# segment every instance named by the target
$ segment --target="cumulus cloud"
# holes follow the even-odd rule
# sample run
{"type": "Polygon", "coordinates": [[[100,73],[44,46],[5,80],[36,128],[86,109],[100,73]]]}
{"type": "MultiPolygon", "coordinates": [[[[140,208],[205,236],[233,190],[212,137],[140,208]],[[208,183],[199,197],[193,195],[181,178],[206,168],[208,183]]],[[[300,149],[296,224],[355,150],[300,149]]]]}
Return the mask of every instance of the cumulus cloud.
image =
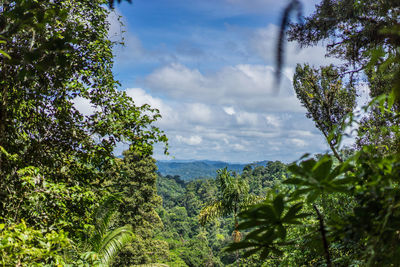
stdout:
{"type": "Polygon", "coordinates": [[[160,98],[154,97],[147,93],[144,89],[140,88],[129,88],[125,90],[128,96],[132,98],[137,106],[141,106],[145,104],[149,104],[153,108],[158,109],[163,118],[159,120],[158,125],[163,128],[167,128],[170,126],[174,127],[179,121],[179,115],[175,112],[173,107],[168,103],[167,103],[160,98]]]}
{"type": "Polygon", "coordinates": [[[298,147],[305,147],[307,144],[308,143],[304,140],[296,138],[293,138],[289,140],[291,144],[292,144],[298,147]]]}
{"type": "Polygon", "coordinates": [[[206,123],[211,121],[213,117],[213,115],[211,109],[205,104],[199,103],[195,103],[193,104],[186,104],[186,111],[185,115],[193,122],[198,123],[206,123]]]}
{"type": "Polygon", "coordinates": [[[259,124],[258,115],[259,114],[253,113],[245,112],[241,112],[236,115],[236,120],[239,125],[247,125],[256,126],[259,124]]]}
{"type": "Polygon", "coordinates": [[[90,100],[85,98],[81,97],[78,96],[73,99],[73,103],[76,109],[80,112],[85,116],[89,116],[93,114],[97,109],[91,104],[90,100]]]}
{"type": "Polygon", "coordinates": [[[275,127],[280,127],[281,123],[281,122],[276,116],[272,115],[266,115],[265,118],[267,124],[272,126],[275,127]]]}
{"type": "Polygon", "coordinates": [[[184,137],[180,135],[177,135],[176,138],[179,141],[177,142],[185,143],[185,144],[193,146],[198,145],[202,142],[202,138],[201,137],[197,135],[188,137],[184,137]]]}
{"type": "Polygon", "coordinates": [[[236,107],[251,111],[283,111],[304,112],[300,104],[293,92],[290,81],[287,77],[283,77],[281,89],[277,89],[274,83],[274,71],[272,67],[260,65],[241,64],[234,66],[228,66],[221,69],[214,73],[203,73],[199,70],[176,63],[172,63],[157,69],[146,77],[143,83],[152,92],[163,94],[170,98],[188,101],[193,101],[206,103],[228,107],[236,107]]]}
{"type": "MultiPolygon", "coordinates": [[[[295,96],[292,86],[292,79],[296,63],[306,62],[315,65],[325,65],[334,61],[326,58],[323,46],[319,46],[300,50],[295,43],[287,43],[285,66],[279,89],[274,82],[275,75],[274,64],[278,26],[271,24],[261,28],[235,23],[235,16],[246,19],[243,14],[278,13],[287,2],[267,0],[206,0],[193,3],[179,1],[173,4],[196,10],[209,10],[205,13],[213,24],[222,22],[217,28],[201,25],[173,25],[173,32],[151,31],[151,37],[131,32],[128,24],[125,39],[126,47],[115,50],[117,54],[116,63],[118,69],[125,73],[126,93],[134,99],[136,105],[148,104],[160,110],[162,118],[155,124],[165,131],[169,139],[171,155],[181,159],[204,159],[249,162],[257,160],[294,160],[306,152],[320,152],[327,148],[326,144],[311,120],[305,119],[305,111],[295,96]]],[[[118,33],[119,29],[116,23],[112,22],[110,32],[118,33]]],[[[307,9],[317,1],[304,1],[307,9]]],[[[87,108],[87,104],[77,98],[77,104],[87,108]]],[[[158,159],[163,158],[157,147],[155,155],[158,159]]]]}
{"type": "Polygon", "coordinates": [[[234,115],[236,113],[233,107],[231,106],[229,107],[223,107],[223,111],[224,110],[226,114],[230,115],[234,115]]]}

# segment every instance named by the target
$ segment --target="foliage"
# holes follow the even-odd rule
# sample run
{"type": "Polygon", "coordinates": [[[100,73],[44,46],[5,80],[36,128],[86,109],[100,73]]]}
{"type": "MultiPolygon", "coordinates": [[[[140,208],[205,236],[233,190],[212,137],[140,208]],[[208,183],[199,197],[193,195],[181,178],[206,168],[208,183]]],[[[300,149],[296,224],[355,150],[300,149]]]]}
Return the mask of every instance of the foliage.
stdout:
{"type": "Polygon", "coordinates": [[[117,226],[131,225],[137,238],[120,253],[115,263],[118,266],[127,266],[135,264],[141,264],[152,263],[158,258],[166,258],[165,251],[168,249],[166,244],[158,240],[153,239],[155,229],[162,228],[162,222],[155,209],[161,205],[161,198],[157,195],[156,188],[156,169],[155,160],[149,155],[144,155],[132,150],[123,151],[123,157],[122,161],[117,161],[115,168],[110,174],[110,183],[111,191],[120,194],[122,198],[122,202],[117,207],[119,215],[116,220],[117,226]]]}
{"type": "Polygon", "coordinates": [[[313,15],[305,19],[305,24],[292,24],[288,38],[299,41],[303,45],[313,45],[328,38],[327,53],[347,61],[340,69],[332,67],[322,68],[318,71],[307,66],[297,68],[294,83],[299,98],[307,109],[310,116],[324,135],[338,161],[328,154],[314,158],[304,157],[287,168],[293,175],[274,188],[278,195],[241,213],[241,229],[250,231],[242,242],[230,245],[229,250],[245,249],[245,257],[261,250],[260,260],[272,265],[295,266],[396,266],[400,264],[398,245],[400,241],[398,236],[399,222],[399,167],[398,138],[399,134],[398,119],[399,60],[398,55],[398,1],[323,1],[313,15]],[[353,74],[364,70],[373,100],[364,108],[366,116],[357,122],[361,126],[356,129],[358,136],[356,149],[343,160],[339,155],[338,146],[343,130],[354,122],[354,101],[356,92],[345,88],[339,78],[346,80],[355,88],[361,84],[353,80],[353,74]],[[326,72],[334,71],[333,81],[326,72]],[[349,121],[343,120],[348,112],[349,121]],[[334,94],[343,90],[344,94],[334,94]]]}
{"type": "MultiPolygon", "coordinates": [[[[149,158],[152,153],[152,147],[155,142],[167,142],[167,137],[152,123],[160,117],[159,112],[148,105],[138,107],[126,93],[118,90],[119,83],[114,79],[112,71],[113,61],[112,48],[114,44],[108,38],[109,23],[106,18],[110,12],[106,5],[110,1],[102,0],[85,0],[81,1],[67,0],[45,1],[26,0],[22,1],[3,1],[0,5],[0,153],[0,222],[2,226],[1,235],[7,237],[7,247],[2,250],[4,261],[20,264],[29,262],[38,266],[55,264],[79,266],[108,265],[120,249],[132,241],[133,228],[121,220],[115,228],[110,229],[113,210],[103,206],[104,212],[95,223],[92,219],[94,212],[104,198],[110,194],[111,176],[132,178],[124,175],[130,165],[149,158]],[[119,170],[119,162],[112,153],[119,142],[127,142],[136,154],[119,170]],[[82,100],[92,109],[88,112],[79,111],[76,104],[82,100]],[[89,242],[89,252],[79,256],[79,249],[84,242],[89,242]],[[88,229],[96,229],[90,240],[85,240],[88,229]],[[74,246],[66,252],[67,242],[74,246]],[[66,231],[71,239],[66,239],[66,231]]],[[[154,167],[142,171],[149,174],[138,178],[145,180],[128,189],[118,188],[126,195],[138,188],[143,188],[135,194],[136,202],[128,206],[132,223],[139,230],[141,222],[153,223],[152,218],[158,218],[153,208],[159,203],[155,191],[154,167]]]]}
{"type": "Polygon", "coordinates": [[[288,202],[282,194],[278,194],[271,200],[267,200],[248,209],[242,212],[240,215],[243,220],[238,227],[240,229],[247,229],[257,227],[257,229],[248,234],[242,242],[232,244],[227,251],[232,251],[244,248],[252,248],[245,252],[243,256],[247,257],[255,253],[260,252],[260,258],[266,258],[270,252],[274,252],[279,255],[283,253],[279,249],[279,248],[288,244],[291,242],[286,240],[287,234],[286,228],[290,225],[300,224],[300,218],[301,219],[309,215],[305,213],[300,213],[303,204],[299,202],[288,207],[287,202],[288,202]]]}
{"type": "MultiPolygon", "coordinates": [[[[399,106],[400,84],[398,78],[400,73],[398,48],[400,44],[398,29],[399,2],[394,0],[382,1],[369,1],[363,0],[357,1],[347,0],[335,1],[323,0],[316,8],[315,13],[306,18],[303,23],[292,24],[288,32],[289,40],[298,42],[303,46],[313,46],[322,41],[326,42],[327,55],[341,59],[344,64],[338,68],[340,76],[354,85],[356,95],[362,93],[357,90],[369,87],[369,94],[372,99],[383,94],[389,94],[392,90],[396,101],[390,105],[392,111],[399,112],[399,106]]],[[[382,113],[379,108],[371,108],[360,122],[361,126],[357,142],[359,150],[364,145],[374,144],[377,148],[377,153],[384,153],[396,150],[399,137],[396,133],[399,122],[398,116],[390,112],[382,113]]]]}
{"type": "MultiPolygon", "coordinates": [[[[169,245],[169,261],[161,261],[172,266],[182,266],[177,262],[182,261],[189,266],[205,266],[208,264],[213,264],[213,266],[229,266],[235,263],[236,257],[229,252],[226,252],[222,249],[232,241],[232,229],[235,224],[233,214],[220,218],[216,218],[207,223],[205,227],[201,226],[198,219],[202,209],[215,201],[215,196],[222,195],[216,179],[207,179],[195,180],[185,183],[176,176],[160,176],[157,181],[157,190],[163,198],[163,207],[158,211],[165,227],[157,234],[157,238],[165,240],[169,245]]],[[[280,162],[268,162],[265,166],[249,165],[245,166],[241,177],[231,177],[231,179],[243,180],[252,189],[260,188],[260,195],[265,196],[267,189],[278,183],[282,178],[287,176],[286,165],[280,162]]],[[[244,266],[257,266],[259,262],[242,259],[240,264],[244,266]]]]}
{"type": "Polygon", "coordinates": [[[99,265],[104,266],[110,266],[112,262],[124,247],[135,240],[135,236],[132,232],[132,225],[127,225],[116,228],[113,228],[117,206],[116,201],[113,197],[108,197],[97,210],[95,219],[94,228],[89,237],[87,244],[84,249],[85,249],[84,258],[89,257],[99,262],[99,265]]]}
{"type": "Polygon", "coordinates": [[[20,224],[16,224],[6,228],[5,224],[0,224],[0,262],[2,266],[65,266],[66,260],[62,253],[71,248],[71,242],[66,233],[62,230],[59,232],[53,231],[45,232],[28,227],[23,220],[20,224]]]}
{"type": "Polygon", "coordinates": [[[352,113],[355,107],[355,103],[356,97],[354,89],[351,84],[345,85],[339,75],[339,71],[334,66],[322,67],[318,70],[312,68],[308,65],[301,66],[297,65],[295,74],[293,80],[293,85],[298,98],[307,110],[306,116],[314,121],[317,128],[322,132],[335,156],[340,160],[342,160],[337,151],[340,139],[344,132],[345,120],[348,114],[352,113]]]}
{"type": "Polygon", "coordinates": [[[109,12],[104,6],[104,1],[60,1],[10,1],[1,5],[1,37],[8,42],[0,44],[2,50],[7,51],[11,59],[1,58],[2,89],[0,93],[0,146],[11,155],[16,155],[16,160],[10,160],[1,152],[0,159],[0,174],[3,180],[0,186],[2,207],[0,214],[1,220],[13,222],[23,219],[30,225],[37,224],[38,218],[24,211],[29,210],[35,211],[35,207],[20,205],[25,198],[35,198],[41,202],[43,197],[38,195],[41,184],[54,185],[52,190],[46,190],[46,199],[58,199],[55,213],[49,208],[43,209],[39,219],[45,218],[40,225],[45,228],[57,225],[68,225],[67,231],[79,235],[84,221],[72,221],[68,218],[87,218],[94,205],[103,193],[99,184],[104,181],[106,170],[110,168],[114,161],[113,151],[117,142],[123,141],[131,143],[139,153],[151,154],[153,142],[166,140],[164,134],[151,124],[159,117],[158,112],[147,105],[136,107],[132,99],[123,92],[117,90],[118,83],[114,80],[112,72],[112,44],[108,39],[108,23],[106,19],[109,12]],[[93,198],[86,203],[68,201],[68,198],[59,198],[56,193],[61,190],[67,195],[77,191],[84,195],[94,193],[93,198]],[[39,174],[33,178],[36,186],[27,188],[18,175],[31,165],[39,174]],[[83,115],[73,104],[78,100],[86,100],[93,108],[91,114],[83,115]],[[56,216],[60,213],[69,213],[71,217],[56,216]]]}
{"type": "Polygon", "coordinates": [[[249,194],[249,187],[248,183],[244,180],[237,177],[231,176],[230,171],[229,173],[226,168],[219,171],[216,179],[219,190],[216,197],[213,202],[206,207],[201,210],[199,217],[200,223],[203,225],[208,222],[218,217],[225,216],[233,213],[235,220],[238,213],[241,208],[249,204],[252,198],[249,194]]]}
{"type": "Polygon", "coordinates": [[[272,187],[280,181],[288,177],[287,165],[279,161],[268,161],[265,166],[260,166],[251,164],[246,166],[243,170],[242,178],[246,180],[249,185],[249,192],[258,196],[266,196],[271,187],[272,187]]]}

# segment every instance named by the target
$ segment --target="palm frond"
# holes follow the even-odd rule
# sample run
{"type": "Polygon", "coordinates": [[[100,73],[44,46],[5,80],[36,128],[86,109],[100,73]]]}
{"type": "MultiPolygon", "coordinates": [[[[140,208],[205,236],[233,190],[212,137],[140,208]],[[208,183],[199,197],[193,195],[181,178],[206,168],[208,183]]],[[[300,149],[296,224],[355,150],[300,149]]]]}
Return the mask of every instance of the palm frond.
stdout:
{"type": "Polygon", "coordinates": [[[258,196],[253,194],[249,194],[244,198],[240,204],[240,208],[241,210],[245,210],[253,205],[257,204],[265,200],[265,197],[261,196],[258,196]]]}
{"type": "Polygon", "coordinates": [[[224,209],[223,203],[220,201],[216,201],[205,207],[200,211],[199,218],[200,224],[204,226],[206,223],[210,222],[216,218],[221,216],[226,214],[227,213],[224,209]]]}
{"type": "Polygon", "coordinates": [[[121,250],[123,248],[134,240],[135,236],[132,231],[132,226],[128,225],[112,230],[114,222],[114,218],[117,212],[117,207],[116,203],[120,200],[114,196],[110,196],[104,200],[96,211],[94,221],[95,221],[94,230],[89,239],[89,247],[85,250],[96,254],[101,264],[100,266],[109,266],[113,260],[121,250]]]}
{"type": "Polygon", "coordinates": [[[101,246],[99,252],[100,261],[106,266],[109,266],[115,257],[121,250],[123,248],[134,240],[136,236],[132,232],[132,226],[128,225],[118,228],[107,234],[101,243],[101,246]]]}

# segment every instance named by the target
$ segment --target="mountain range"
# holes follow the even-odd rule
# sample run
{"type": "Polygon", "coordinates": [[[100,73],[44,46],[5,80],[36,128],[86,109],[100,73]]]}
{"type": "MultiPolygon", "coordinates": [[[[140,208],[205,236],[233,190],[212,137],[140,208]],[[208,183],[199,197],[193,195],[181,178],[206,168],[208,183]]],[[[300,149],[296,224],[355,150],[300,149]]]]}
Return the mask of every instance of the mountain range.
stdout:
{"type": "Polygon", "coordinates": [[[183,180],[187,181],[195,179],[208,178],[212,178],[216,177],[216,173],[218,169],[222,169],[227,167],[227,169],[237,173],[241,173],[244,167],[249,164],[259,166],[265,166],[268,161],[262,161],[251,163],[230,163],[221,161],[199,160],[162,160],[156,162],[158,169],[159,173],[164,176],[169,175],[173,176],[178,175],[183,180]]]}

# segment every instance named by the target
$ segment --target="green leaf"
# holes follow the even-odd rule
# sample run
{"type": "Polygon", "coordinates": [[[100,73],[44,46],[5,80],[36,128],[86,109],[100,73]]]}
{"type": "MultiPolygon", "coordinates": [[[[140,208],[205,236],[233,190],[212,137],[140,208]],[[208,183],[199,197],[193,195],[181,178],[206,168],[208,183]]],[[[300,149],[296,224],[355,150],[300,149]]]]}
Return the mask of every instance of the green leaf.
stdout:
{"type": "Polygon", "coordinates": [[[280,218],[284,209],[284,204],[283,195],[279,194],[280,195],[277,195],[273,201],[274,209],[276,212],[277,217],[280,218]]]}
{"type": "Polygon", "coordinates": [[[277,225],[278,235],[283,241],[286,237],[287,231],[285,227],[281,224],[279,224],[280,225],[277,225]]]}
{"type": "Polygon", "coordinates": [[[302,185],[307,184],[307,182],[299,178],[290,178],[288,179],[283,181],[282,183],[285,184],[302,185]]]}
{"type": "Polygon", "coordinates": [[[302,209],[303,205],[303,203],[297,203],[295,204],[289,208],[288,212],[285,215],[282,220],[284,222],[291,220],[296,218],[296,214],[302,209]]]}
{"type": "Polygon", "coordinates": [[[317,198],[319,197],[320,193],[320,192],[316,190],[311,192],[307,195],[307,202],[310,203],[314,203],[317,198]]]}
{"type": "Polygon", "coordinates": [[[312,173],[313,171],[313,176],[316,180],[320,181],[326,178],[328,178],[332,165],[332,159],[328,156],[326,155],[316,163],[313,168],[312,173]]]}

